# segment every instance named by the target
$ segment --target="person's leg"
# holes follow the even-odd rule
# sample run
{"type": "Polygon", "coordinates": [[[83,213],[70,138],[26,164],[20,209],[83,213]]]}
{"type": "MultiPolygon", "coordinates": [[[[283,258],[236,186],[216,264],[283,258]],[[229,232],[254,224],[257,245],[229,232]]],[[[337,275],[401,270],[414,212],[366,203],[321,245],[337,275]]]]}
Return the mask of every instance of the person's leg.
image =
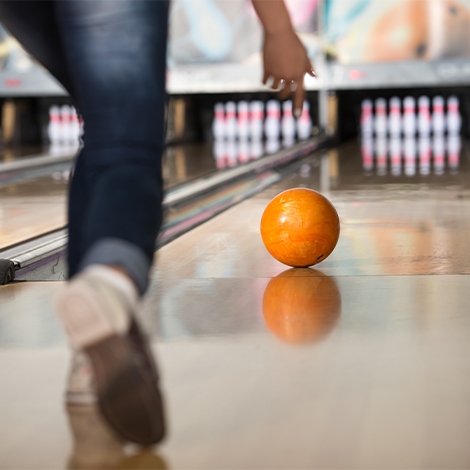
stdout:
{"type": "Polygon", "coordinates": [[[151,354],[133,316],[137,302],[137,296],[146,290],[156,239],[161,222],[162,185],[161,160],[163,145],[167,19],[168,5],[167,1],[115,0],[64,0],[55,2],[56,18],[77,104],[85,120],[86,140],[76,171],[80,185],[71,186],[69,212],[71,232],[81,234],[76,239],[70,238],[69,251],[71,280],[58,297],[58,312],[74,347],[85,352],[91,361],[95,379],[99,406],[107,420],[122,437],[144,444],[155,443],[163,437],[164,427],[162,401],[157,385],[158,377],[151,354]],[[87,199],[86,205],[75,204],[75,197],[87,199]],[[75,207],[86,210],[75,215],[75,207]]]}
{"type": "MultiPolygon", "coordinates": [[[[71,247],[80,255],[73,254],[70,270],[71,277],[89,265],[102,264],[122,267],[136,283],[141,293],[145,291],[162,215],[161,208],[162,196],[161,157],[163,149],[166,55],[167,13],[168,5],[167,1],[108,0],[88,2],[67,0],[56,2],[57,17],[77,103],[85,121],[86,144],[80,156],[80,170],[85,176],[89,201],[81,228],[83,239],[80,249],[71,247]]],[[[70,195],[70,224],[73,229],[74,190],[70,195]]]]}

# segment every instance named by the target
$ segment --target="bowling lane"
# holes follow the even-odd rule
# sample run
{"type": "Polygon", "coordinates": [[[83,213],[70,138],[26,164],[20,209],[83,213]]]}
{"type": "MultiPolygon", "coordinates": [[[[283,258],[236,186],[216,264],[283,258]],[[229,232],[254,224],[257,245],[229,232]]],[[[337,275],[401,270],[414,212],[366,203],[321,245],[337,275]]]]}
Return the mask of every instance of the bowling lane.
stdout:
{"type": "Polygon", "coordinates": [[[466,164],[463,158],[458,174],[449,172],[412,177],[377,174],[376,168],[363,170],[360,144],[353,142],[325,154],[322,158],[307,158],[299,171],[159,249],[151,286],[140,316],[150,334],[161,369],[169,420],[169,437],[163,444],[144,453],[121,446],[101,424],[93,409],[65,409],[62,400],[69,360],[64,336],[52,313],[52,301],[60,282],[14,283],[0,288],[0,370],[5,384],[0,391],[0,468],[149,468],[151,462],[154,468],[468,468],[470,464],[470,381],[470,317],[468,312],[469,262],[463,243],[470,203],[466,164]],[[280,191],[298,185],[322,190],[336,205],[342,222],[342,234],[335,252],[315,269],[291,270],[269,257],[259,237],[259,219],[268,200],[280,191]]]}
{"type": "MultiPolygon", "coordinates": [[[[3,175],[0,167],[0,249],[61,228],[66,225],[65,211],[66,195],[68,184],[71,162],[62,162],[50,166],[45,169],[24,170],[7,176],[3,175]]],[[[167,190],[217,171],[211,145],[189,144],[169,147],[166,152],[163,162],[163,171],[167,190]]]]}
{"type": "Polygon", "coordinates": [[[283,270],[283,266],[269,256],[259,238],[259,220],[268,201],[282,190],[294,187],[308,187],[320,191],[332,200],[338,211],[341,222],[341,235],[337,247],[331,256],[319,265],[325,274],[338,276],[355,275],[470,274],[470,256],[466,248],[470,226],[470,172],[467,149],[463,147],[459,168],[449,168],[448,164],[436,174],[432,165],[429,175],[419,175],[419,162],[415,160],[415,173],[413,177],[405,174],[403,160],[401,175],[391,175],[391,162],[387,159],[387,174],[379,168],[375,157],[373,169],[364,168],[360,142],[353,141],[326,153],[319,159],[306,160],[300,171],[288,177],[202,226],[173,242],[171,252],[160,249],[155,277],[185,278],[189,275],[196,278],[213,277],[252,277],[275,276],[283,270]]]}

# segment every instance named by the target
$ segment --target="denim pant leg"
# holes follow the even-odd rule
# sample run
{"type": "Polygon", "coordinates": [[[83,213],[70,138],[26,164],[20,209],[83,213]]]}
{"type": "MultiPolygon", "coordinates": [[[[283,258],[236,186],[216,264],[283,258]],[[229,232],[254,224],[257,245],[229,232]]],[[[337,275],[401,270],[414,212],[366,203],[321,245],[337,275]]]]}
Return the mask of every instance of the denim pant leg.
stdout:
{"type": "Polygon", "coordinates": [[[168,1],[122,0],[60,0],[55,3],[56,17],[76,102],[85,121],[85,146],[78,159],[69,199],[69,224],[70,238],[69,275],[72,276],[85,267],[97,263],[123,266],[143,293],[146,289],[157,236],[162,217],[161,205],[163,196],[161,166],[163,143],[168,1]]]}

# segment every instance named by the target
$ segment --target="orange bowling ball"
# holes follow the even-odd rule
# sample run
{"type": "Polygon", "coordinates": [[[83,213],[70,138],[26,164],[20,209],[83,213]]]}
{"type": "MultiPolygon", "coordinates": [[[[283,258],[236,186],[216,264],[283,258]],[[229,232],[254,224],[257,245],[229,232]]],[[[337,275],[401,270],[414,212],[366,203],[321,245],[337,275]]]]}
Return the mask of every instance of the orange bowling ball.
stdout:
{"type": "Polygon", "coordinates": [[[327,276],[320,272],[313,269],[290,269],[271,279],[266,288],[263,298],[263,314],[267,327],[276,337],[285,342],[293,344],[299,344],[312,342],[320,340],[333,330],[341,314],[341,295],[334,278],[327,276]]]}
{"type": "Polygon", "coordinates": [[[294,267],[306,267],[314,265],[322,261],[328,257],[336,246],[339,237],[340,229],[339,217],[334,207],[326,198],[316,191],[305,188],[295,188],[283,192],[276,196],[267,206],[262,216],[260,228],[262,240],[269,253],[276,259],[282,263],[294,267]]]}

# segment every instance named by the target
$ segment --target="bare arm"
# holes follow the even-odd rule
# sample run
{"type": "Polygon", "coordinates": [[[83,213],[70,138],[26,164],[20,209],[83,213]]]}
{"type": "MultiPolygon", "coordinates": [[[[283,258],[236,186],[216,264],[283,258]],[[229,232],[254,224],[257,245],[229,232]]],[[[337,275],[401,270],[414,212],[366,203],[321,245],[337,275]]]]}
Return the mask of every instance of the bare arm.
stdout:
{"type": "Polygon", "coordinates": [[[259,17],[264,29],[263,62],[264,66],[263,83],[267,83],[268,79],[272,79],[271,88],[276,89],[282,86],[281,97],[285,100],[293,90],[293,111],[296,116],[300,115],[305,94],[303,79],[306,73],[315,76],[312,65],[309,59],[305,48],[295,33],[292,26],[288,12],[283,0],[252,0],[255,11],[259,17]]]}

